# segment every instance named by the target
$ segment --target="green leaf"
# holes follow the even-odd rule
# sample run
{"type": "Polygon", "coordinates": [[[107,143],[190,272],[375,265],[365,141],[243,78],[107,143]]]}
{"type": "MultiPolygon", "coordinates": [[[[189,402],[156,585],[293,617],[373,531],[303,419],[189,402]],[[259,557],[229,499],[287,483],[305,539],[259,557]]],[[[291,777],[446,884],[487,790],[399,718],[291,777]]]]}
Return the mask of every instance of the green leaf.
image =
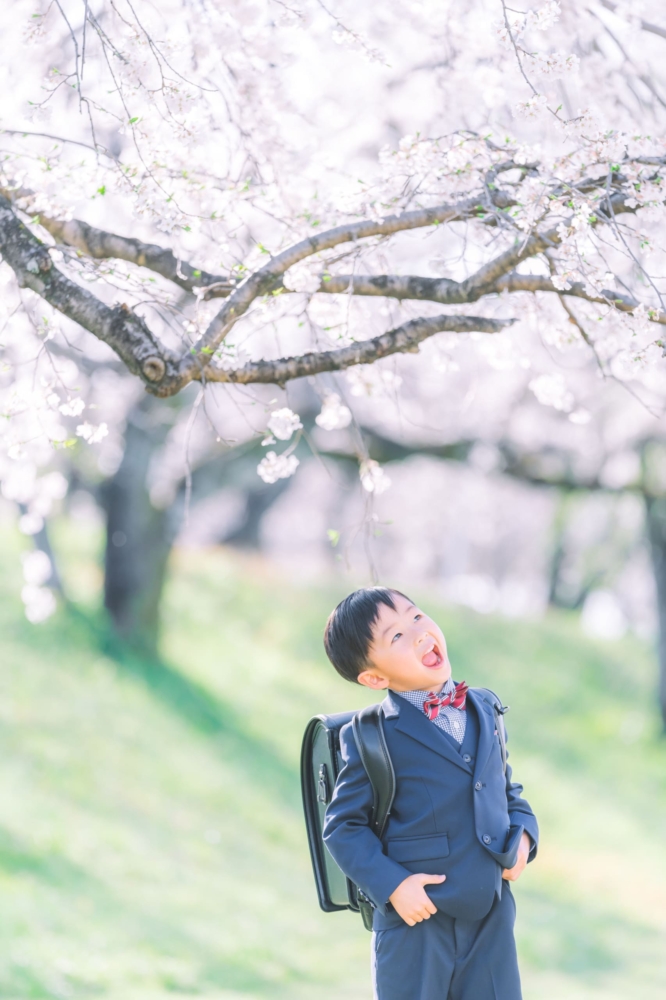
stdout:
{"type": "Polygon", "coordinates": [[[97,189],[97,193],[103,196],[106,194],[106,187],[107,186],[103,185],[97,189]]]}
{"type": "Polygon", "coordinates": [[[133,124],[137,122],[139,120],[139,116],[136,116],[129,119],[129,124],[133,124]]]}
{"type": "Polygon", "coordinates": [[[340,532],[335,529],[327,529],[327,536],[333,548],[338,545],[340,538],[340,532]]]}

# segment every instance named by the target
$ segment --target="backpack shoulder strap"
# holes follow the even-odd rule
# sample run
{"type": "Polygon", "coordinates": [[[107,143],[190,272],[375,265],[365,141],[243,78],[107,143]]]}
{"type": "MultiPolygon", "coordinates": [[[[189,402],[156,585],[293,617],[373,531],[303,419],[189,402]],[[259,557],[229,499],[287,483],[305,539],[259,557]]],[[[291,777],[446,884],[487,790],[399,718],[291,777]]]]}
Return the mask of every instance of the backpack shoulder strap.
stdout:
{"type": "Polygon", "coordinates": [[[383,834],[395,795],[395,775],[387,745],[381,715],[381,703],[363,708],[353,717],[353,732],[362,762],[367,773],[373,789],[373,807],[371,821],[371,829],[380,839],[383,834]]]}
{"type": "Polygon", "coordinates": [[[500,747],[501,754],[504,773],[506,773],[507,763],[506,736],[506,731],[504,721],[504,714],[509,710],[510,706],[504,706],[498,696],[491,689],[485,688],[474,688],[493,710],[500,747]]]}

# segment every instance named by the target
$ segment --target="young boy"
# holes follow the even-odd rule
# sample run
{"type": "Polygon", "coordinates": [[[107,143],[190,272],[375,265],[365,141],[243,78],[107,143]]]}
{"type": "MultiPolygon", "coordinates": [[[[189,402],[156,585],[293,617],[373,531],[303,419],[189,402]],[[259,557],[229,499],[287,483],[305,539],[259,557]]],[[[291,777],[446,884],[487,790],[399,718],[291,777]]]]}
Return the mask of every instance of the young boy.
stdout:
{"type": "Polygon", "coordinates": [[[342,768],[326,816],[323,838],[339,866],[373,902],[373,982],[376,1000],[520,1000],[521,992],[513,930],[516,908],[510,887],[537,853],[538,829],[534,814],[504,766],[490,696],[452,679],[445,639],[438,625],[401,592],[376,587],[353,592],[334,609],[326,626],[324,646],[338,673],[375,691],[389,690],[382,704],[384,731],[396,778],[396,795],[381,842],[370,828],[372,790],[349,724],[341,730],[342,768]]]}

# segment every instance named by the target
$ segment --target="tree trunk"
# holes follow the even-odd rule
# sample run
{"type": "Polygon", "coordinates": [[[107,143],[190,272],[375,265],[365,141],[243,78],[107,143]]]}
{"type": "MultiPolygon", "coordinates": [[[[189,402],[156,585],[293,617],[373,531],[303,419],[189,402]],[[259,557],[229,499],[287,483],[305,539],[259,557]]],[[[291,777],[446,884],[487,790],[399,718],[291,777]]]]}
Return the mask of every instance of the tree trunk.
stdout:
{"type": "Polygon", "coordinates": [[[104,600],[119,636],[136,649],[153,655],[156,651],[159,625],[159,606],[165,578],[167,559],[179,526],[182,506],[179,502],[164,510],[156,509],[151,502],[146,480],[150,460],[154,451],[162,442],[168,428],[162,423],[156,425],[150,420],[149,405],[143,403],[131,413],[127,426],[123,459],[117,471],[102,487],[102,501],[106,512],[107,530],[105,558],[104,600]]]}
{"type": "Polygon", "coordinates": [[[645,496],[647,519],[647,529],[650,545],[651,557],[656,587],[658,612],[658,646],[659,668],[659,698],[664,727],[666,731],[666,498],[645,496]]]}
{"type": "MultiPolygon", "coordinates": [[[[162,444],[169,428],[155,411],[156,401],[147,396],[131,413],[127,424],[124,455],[118,470],[101,488],[101,501],[106,513],[106,534],[104,600],[118,635],[131,646],[150,655],[156,654],[159,628],[159,611],[169,554],[182,524],[184,508],[185,490],[182,482],[173,503],[166,509],[156,509],[151,502],[146,477],[154,453],[162,444]]],[[[271,486],[255,485],[257,462],[262,453],[258,448],[243,446],[223,454],[214,456],[192,472],[191,506],[229,483],[244,482],[247,495],[245,515],[241,524],[225,542],[245,547],[259,547],[260,524],[265,513],[290,483],[283,481],[271,486]]]]}

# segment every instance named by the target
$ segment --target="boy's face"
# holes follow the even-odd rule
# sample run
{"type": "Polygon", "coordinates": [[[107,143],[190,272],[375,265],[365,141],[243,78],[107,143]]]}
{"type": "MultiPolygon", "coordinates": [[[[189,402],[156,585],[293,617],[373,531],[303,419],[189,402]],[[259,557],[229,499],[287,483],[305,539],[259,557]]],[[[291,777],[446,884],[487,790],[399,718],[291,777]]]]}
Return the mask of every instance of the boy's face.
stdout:
{"type": "Polygon", "coordinates": [[[369,649],[367,668],[359,674],[358,680],[362,685],[375,689],[391,688],[396,691],[423,690],[438,691],[451,675],[451,666],[448,658],[445,639],[441,630],[435,622],[401,595],[394,594],[395,611],[386,605],[380,604],[378,617],[373,627],[373,639],[369,649]]]}

